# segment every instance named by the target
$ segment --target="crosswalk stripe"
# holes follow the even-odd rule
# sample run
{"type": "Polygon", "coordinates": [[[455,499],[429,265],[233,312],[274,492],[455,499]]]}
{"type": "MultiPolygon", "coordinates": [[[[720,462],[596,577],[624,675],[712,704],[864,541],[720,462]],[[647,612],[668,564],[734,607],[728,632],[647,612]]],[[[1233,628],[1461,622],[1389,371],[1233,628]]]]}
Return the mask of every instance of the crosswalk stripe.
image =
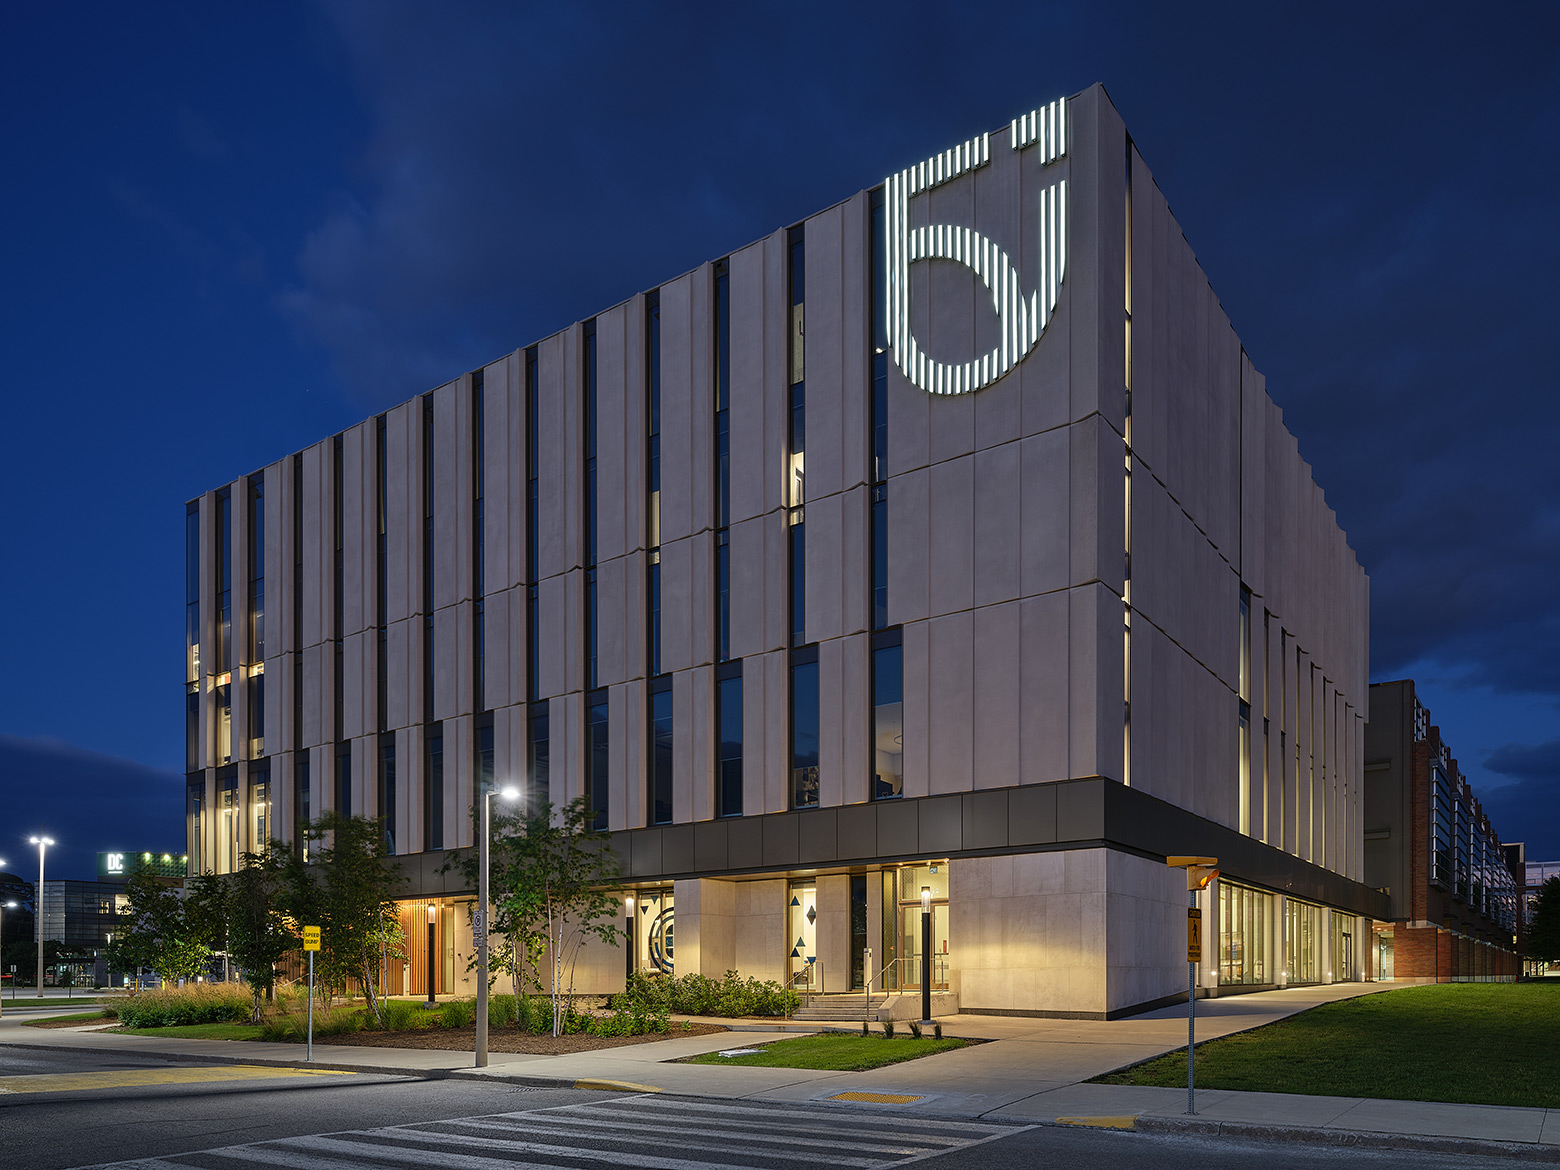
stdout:
{"type": "MultiPolygon", "coordinates": [[[[815,1105],[809,1108],[782,1108],[763,1103],[745,1102],[735,1105],[691,1101],[661,1097],[634,1096],[590,1105],[557,1106],[544,1112],[573,1111],[594,1108],[605,1105],[638,1109],[647,1112],[659,1111],[657,1105],[685,1111],[740,1117],[744,1115],[767,1118],[788,1117],[815,1124],[826,1110],[833,1111],[848,1108],[831,1104],[815,1105]]],[[[899,1116],[850,1110],[850,1130],[857,1133],[869,1128],[898,1133],[907,1130],[937,1130],[983,1137],[997,1127],[983,1123],[899,1116]]]]}
{"type": "MultiPolygon", "coordinates": [[[[709,1135],[669,1126],[649,1126],[637,1123],[609,1123],[591,1120],[558,1122],[551,1125],[529,1126],[522,1130],[513,1125],[475,1120],[462,1120],[444,1123],[464,1128],[497,1130],[511,1133],[544,1131],[562,1137],[591,1138],[602,1141],[623,1141],[626,1134],[668,1134],[677,1137],[676,1146],[680,1149],[724,1150],[727,1146],[697,1139],[709,1135]],[[616,1132],[600,1133],[581,1133],[571,1127],[576,1125],[602,1127],[616,1132]]],[[[815,1163],[820,1152],[848,1149],[905,1154],[916,1152],[916,1147],[895,1147],[857,1143],[813,1137],[804,1140],[749,1134],[743,1136],[745,1142],[790,1147],[791,1152],[781,1149],[763,1151],[765,1157],[815,1163]]],[[[880,1165],[882,1158],[853,1158],[832,1152],[830,1161],[837,1165],[868,1167],[880,1165]]]]}
{"type": "MultiPolygon", "coordinates": [[[[770,1141],[803,1141],[866,1149],[905,1149],[903,1136],[888,1129],[863,1131],[851,1130],[861,1136],[879,1136],[892,1142],[889,1146],[846,1139],[820,1138],[816,1124],[808,1125],[802,1122],[779,1124],[769,1123],[760,1109],[748,1109],[743,1116],[715,1118],[700,1114],[681,1114],[676,1108],[641,1114],[590,1108],[568,1113],[568,1120],[559,1124],[576,1124],[582,1119],[599,1125],[616,1125],[627,1128],[685,1132],[688,1125],[703,1127],[712,1133],[749,1138],[765,1133],[770,1141]],[[682,1121],[684,1126],[657,1125],[668,1120],[682,1121]],[[604,1118],[624,1119],[610,1121],[604,1118]]],[[[922,1137],[918,1135],[916,1140],[941,1144],[960,1143],[967,1139],[937,1136],[922,1137]]],[[[540,1114],[525,1115],[533,1119],[540,1114]]]]}
{"type": "Polygon", "coordinates": [[[782,1170],[793,1165],[835,1165],[856,1170],[902,1166],[1018,1133],[1030,1127],[879,1115],[827,1105],[780,1107],[757,1102],[715,1103],[646,1095],[554,1107],[279,1139],[103,1165],[95,1170],[229,1170],[251,1164],[293,1170],[388,1170],[393,1166],[436,1166],[453,1170],[554,1170],[567,1166],[631,1164],[649,1170],[782,1170]]]}

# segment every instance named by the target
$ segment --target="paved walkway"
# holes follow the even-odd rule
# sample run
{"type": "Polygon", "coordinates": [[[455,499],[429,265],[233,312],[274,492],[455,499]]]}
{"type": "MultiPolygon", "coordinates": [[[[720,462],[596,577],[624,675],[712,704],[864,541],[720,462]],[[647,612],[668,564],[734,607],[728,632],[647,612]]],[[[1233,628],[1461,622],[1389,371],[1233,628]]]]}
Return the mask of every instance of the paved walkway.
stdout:
{"type": "MultiPolygon", "coordinates": [[[[739,1022],[737,1031],[556,1056],[492,1053],[487,1069],[474,1069],[470,1052],[315,1044],[317,1065],[367,1072],[491,1078],[520,1083],[614,1086],[712,1098],[787,1101],[886,1099],[879,1107],[952,1117],[1164,1130],[1187,1129],[1272,1136],[1274,1130],[1311,1140],[1422,1146],[1427,1149],[1487,1151],[1486,1142],[1518,1143],[1513,1150],[1560,1161],[1560,1110],[1517,1108],[1206,1090],[1197,1093],[1198,1116],[1187,1118],[1185,1090],[1081,1083],[1093,1077],[1185,1045],[1185,1006],[1116,1021],[1043,1020],[1011,1017],[957,1016],[943,1020],[945,1035],[985,1039],[990,1042],[864,1073],[670,1063],[686,1056],[760,1044],[793,1034],[756,1021],[739,1022]]],[[[186,1059],[297,1066],[303,1057],[299,1045],[125,1036],[88,1030],[20,1028],[20,1020],[0,1020],[0,1043],[164,1054],[186,1059]]],[[[1346,984],[1219,998],[1198,1003],[1198,1041],[1256,1027],[1325,1002],[1391,990],[1391,984],[1346,984]]]]}

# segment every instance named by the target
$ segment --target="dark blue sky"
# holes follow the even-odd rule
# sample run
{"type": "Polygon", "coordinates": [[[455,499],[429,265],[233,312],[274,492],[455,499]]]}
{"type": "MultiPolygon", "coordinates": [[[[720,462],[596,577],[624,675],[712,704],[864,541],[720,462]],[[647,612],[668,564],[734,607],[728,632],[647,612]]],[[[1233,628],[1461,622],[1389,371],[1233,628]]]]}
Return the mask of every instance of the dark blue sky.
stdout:
{"type": "Polygon", "coordinates": [[[96,850],[181,846],[182,521],[184,500],[876,182],[892,170],[1095,80],[1107,86],[1373,581],[1373,678],[1412,677],[1506,837],[1560,858],[1560,500],[1552,450],[1560,422],[1554,356],[1560,71],[1554,6],[1506,7],[1492,17],[1469,5],[1216,6],[1142,5],[580,5],[274,2],[264,5],[14,4],[0,27],[0,265],[0,487],[5,497],[0,650],[0,855],[27,873],[25,837],[43,827],[60,842],[51,875],[87,876],[96,850]]]}

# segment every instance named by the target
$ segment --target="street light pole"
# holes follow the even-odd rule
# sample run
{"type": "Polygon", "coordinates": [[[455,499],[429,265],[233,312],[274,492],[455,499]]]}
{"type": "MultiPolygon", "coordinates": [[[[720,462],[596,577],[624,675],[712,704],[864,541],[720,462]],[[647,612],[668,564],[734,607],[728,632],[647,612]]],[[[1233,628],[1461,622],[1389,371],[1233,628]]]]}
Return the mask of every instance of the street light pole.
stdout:
{"type": "Polygon", "coordinates": [[[435,977],[437,904],[430,901],[427,910],[427,952],[426,957],[428,1002],[426,1006],[430,1008],[436,1006],[436,981],[435,977]]]}
{"type": "MultiPolygon", "coordinates": [[[[0,909],[17,909],[18,903],[14,901],[8,901],[0,905],[0,909]]],[[[3,939],[3,913],[0,913],[0,939],[3,939]]],[[[0,997],[0,1011],[3,1011],[3,997],[0,997]]],[[[15,994],[14,977],[13,977],[13,999],[15,994]]],[[[0,860],[0,867],[3,867],[6,863],[0,860]]],[[[3,947],[0,947],[0,951],[3,951],[3,947]]]]}
{"type": "Polygon", "coordinates": [[[921,966],[922,1000],[922,1024],[930,1026],[932,1022],[931,1002],[932,936],[932,926],[931,887],[923,886],[921,892],[921,910],[922,962],[921,966]]]}
{"type": "MultiPolygon", "coordinates": [[[[483,795],[479,849],[479,899],[474,928],[478,937],[478,969],[479,983],[477,993],[475,1067],[486,1067],[488,1063],[489,942],[491,822],[491,799],[494,793],[490,791],[483,795]]],[[[520,794],[515,787],[506,787],[498,793],[504,800],[515,800],[520,794]]]]}
{"type": "Polygon", "coordinates": [[[37,945],[36,998],[43,999],[44,950],[42,901],[44,890],[45,853],[46,847],[56,843],[50,838],[41,835],[29,837],[29,843],[38,845],[39,855],[39,878],[35,898],[35,914],[37,945]]]}

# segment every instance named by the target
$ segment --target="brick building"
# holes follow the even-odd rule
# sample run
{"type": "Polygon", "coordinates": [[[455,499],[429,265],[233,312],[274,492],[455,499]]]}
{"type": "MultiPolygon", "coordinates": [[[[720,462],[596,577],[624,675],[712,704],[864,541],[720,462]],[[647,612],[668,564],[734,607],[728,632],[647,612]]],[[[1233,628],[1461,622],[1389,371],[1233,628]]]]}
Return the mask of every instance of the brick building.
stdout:
{"type": "Polygon", "coordinates": [[[1424,706],[1418,701],[1411,679],[1370,685],[1370,716],[1365,729],[1364,801],[1365,807],[1364,860],[1366,884],[1384,890],[1391,899],[1392,922],[1376,922],[1370,963],[1375,977],[1408,982],[1505,981],[1520,974],[1521,889],[1525,878],[1511,867],[1509,855],[1424,706]]]}

